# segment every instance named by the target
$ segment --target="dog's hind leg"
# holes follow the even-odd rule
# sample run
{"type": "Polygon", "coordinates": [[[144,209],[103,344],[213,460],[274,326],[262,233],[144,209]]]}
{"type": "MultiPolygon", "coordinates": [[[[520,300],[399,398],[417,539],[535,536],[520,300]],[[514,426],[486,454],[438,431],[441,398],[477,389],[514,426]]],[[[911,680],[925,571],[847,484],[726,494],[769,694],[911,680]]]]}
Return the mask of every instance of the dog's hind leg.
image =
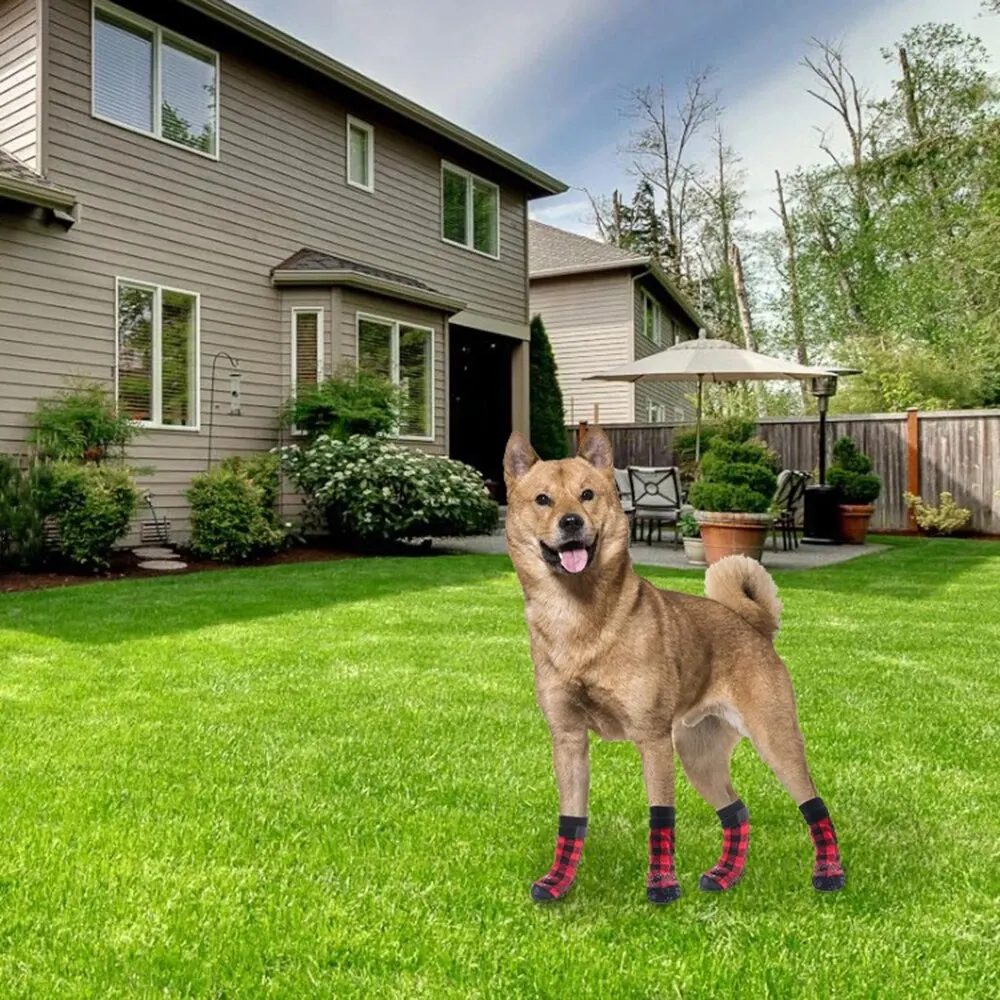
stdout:
{"type": "Polygon", "coordinates": [[[683,721],[674,726],[674,741],[685,772],[697,792],[717,811],[723,830],[723,851],[719,861],[713,868],[701,876],[700,887],[703,891],[718,892],[728,890],[737,884],[744,872],[749,841],[749,812],[737,795],[731,782],[730,762],[733,750],[741,739],[741,734],[724,719],[713,715],[706,715],[693,726],[686,726],[683,721]]]}
{"type": "Polygon", "coordinates": [[[759,711],[760,703],[754,706],[758,711],[744,710],[743,717],[755,749],[793,798],[809,828],[815,851],[815,858],[812,882],[818,891],[837,891],[845,886],[845,877],[833,824],[823,800],[819,797],[807,764],[803,737],[798,724],[794,695],[790,680],[786,678],[770,690],[766,717],[759,711]]]}
{"type": "Polygon", "coordinates": [[[673,741],[669,734],[635,741],[641,758],[650,814],[649,849],[649,864],[646,886],[648,901],[663,905],[676,900],[680,894],[680,886],[676,879],[674,855],[675,837],[675,770],[673,741]]]}

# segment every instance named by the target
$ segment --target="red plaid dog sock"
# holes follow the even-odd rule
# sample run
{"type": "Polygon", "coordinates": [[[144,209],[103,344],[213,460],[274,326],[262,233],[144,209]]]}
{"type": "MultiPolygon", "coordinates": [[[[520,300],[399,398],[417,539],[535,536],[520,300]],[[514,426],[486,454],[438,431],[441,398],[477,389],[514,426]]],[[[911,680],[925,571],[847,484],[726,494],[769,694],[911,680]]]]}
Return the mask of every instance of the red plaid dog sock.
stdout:
{"type": "Polygon", "coordinates": [[[846,877],[841,862],[835,830],[826,807],[821,798],[817,797],[802,804],[799,808],[808,825],[815,849],[815,860],[812,881],[815,889],[825,892],[837,891],[845,887],[846,877]]]}
{"type": "Polygon", "coordinates": [[[559,899],[566,895],[573,883],[581,856],[587,825],[587,817],[559,816],[558,836],[554,862],[551,869],[545,876],[534,883],[531,888],[531,898],[537,902],[547,902],[559,899]]]}
{"type": "Polygon", "coordinates": [[[676,879],[674,859],[675,833],[675,808],[671,806],[651,806],[650,812],[649,855],[649,868],[647,878],[647,898],[651,903],[664,904],[676,900],[680,895],[680,887],[676,879]]]}
{"type": "Polygon", "coordinates": [[[738,883],[744,872],[749,841],[750,826],[748,809],[738,798],[735,802],[717,812],[723,831],[724,842],[722,855],[719,861],[712,869],[701,876],[700,887],[703,891],[714,892],[722,892],[732,888],[738,883]]]}

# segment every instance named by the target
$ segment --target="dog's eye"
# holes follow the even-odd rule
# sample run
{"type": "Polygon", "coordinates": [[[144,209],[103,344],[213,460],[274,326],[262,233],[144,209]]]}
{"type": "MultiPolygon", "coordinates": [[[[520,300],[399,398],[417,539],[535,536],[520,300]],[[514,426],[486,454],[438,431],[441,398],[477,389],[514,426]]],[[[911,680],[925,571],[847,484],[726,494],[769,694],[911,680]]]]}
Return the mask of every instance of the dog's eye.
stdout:
{"type": "Polygon", "coordinates": [[[590,489],[585,489],[581,494],[580,499],[584,502],[592,501],[595,496],[594,491],[590,489]]]}
{"type": "Polygon", "coordinates": [[[550,506],[552,502],[551,498],[547,494],[541,493],[536,496],[535,501],[539,506],[550,506]]]}

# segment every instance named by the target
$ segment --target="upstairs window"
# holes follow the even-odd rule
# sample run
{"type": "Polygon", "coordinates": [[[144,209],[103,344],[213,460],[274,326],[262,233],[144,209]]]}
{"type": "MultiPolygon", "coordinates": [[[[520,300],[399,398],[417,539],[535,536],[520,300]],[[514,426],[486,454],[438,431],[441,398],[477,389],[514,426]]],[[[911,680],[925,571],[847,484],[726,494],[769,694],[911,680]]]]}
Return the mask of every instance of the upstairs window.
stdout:
{"type": "Polygon", "coordinates": [[[442,168],[442,237],[445,241],[462,246],[488,256],[496,258],[499,254],[499,189],[495,184],[446,163],[442,168]]]}
{"type": "Polygon", "coordinates": [[[347,125],[348,146],[347,169],[347,179],[349,184],[370,192],[374,190],[374,131],[372,127],[348,116],[347,125]]]}
{"type": "Polygon", "coordinates": [[[93,39],[93,113],[97,117],[175,145],[213,157],[218,155],[218,58],[217,54],[113,5],[101,3],[94,6],[93,39]]]}
{"type": "Polygon", "coordinates": [[[149,426],[195,429],[199,426],[198,404],[199,394],[199,297],[193,293],[121,279],[117,282],[117,345],[116,388],[118,405],[132,420],[149,426]]]}
{"type": "Polygon", "coordinates": [[[661,347],[669,340],[670,332],[670,327],[668,318],[660,306],[652,296],[644,291],[643,335],[656,346],[661,347]]]}

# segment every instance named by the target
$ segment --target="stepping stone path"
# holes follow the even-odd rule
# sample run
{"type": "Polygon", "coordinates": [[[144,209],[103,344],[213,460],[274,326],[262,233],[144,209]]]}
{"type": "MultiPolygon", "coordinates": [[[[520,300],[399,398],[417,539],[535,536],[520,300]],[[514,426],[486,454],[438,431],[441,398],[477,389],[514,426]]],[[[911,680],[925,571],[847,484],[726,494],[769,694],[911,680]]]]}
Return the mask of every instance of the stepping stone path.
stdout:
{"type": "Polygon", "coordinates": [[[135,555],[141,560],[138,565],[140,569],[167,573],[180,571],[187,568],[187,564],[181,560],[173,550],[163,547],[145,547],[135,549],[135,555]]]}

